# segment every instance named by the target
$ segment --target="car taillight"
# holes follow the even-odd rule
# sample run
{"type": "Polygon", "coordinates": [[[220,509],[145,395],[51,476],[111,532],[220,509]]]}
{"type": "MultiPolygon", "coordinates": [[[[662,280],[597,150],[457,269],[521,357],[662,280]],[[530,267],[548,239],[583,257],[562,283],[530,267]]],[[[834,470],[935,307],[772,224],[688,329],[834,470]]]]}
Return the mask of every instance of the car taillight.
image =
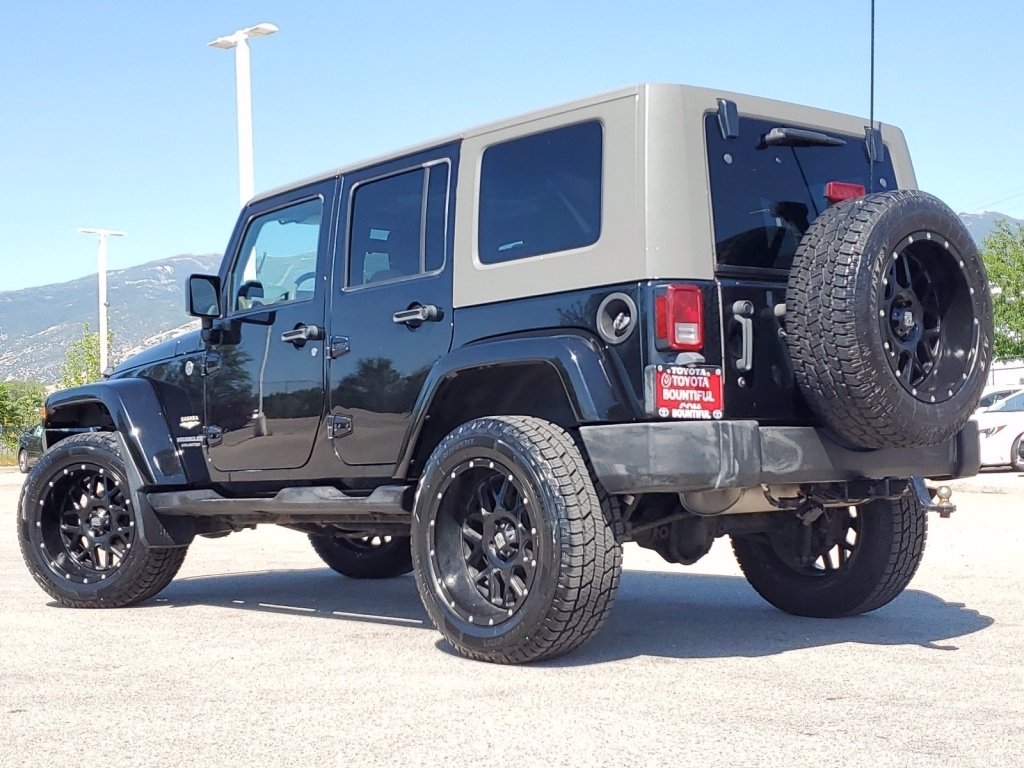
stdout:
{"type": "Polygon", "coordinates": [[[656,346],[661,349],[680,351],[698,351],[703,347],[702,302],[700,287],[688,285],[670,285],[659,289],[655,296],[655,330],[656,346]]]}
{"type": "Polygon", "coordinates": [[[854,183],[835,181],[829,181],[825,187],[825,196],[830,205],[846,200],[860,197],[866,194],[866,190],[865,185],[854,183]]]}

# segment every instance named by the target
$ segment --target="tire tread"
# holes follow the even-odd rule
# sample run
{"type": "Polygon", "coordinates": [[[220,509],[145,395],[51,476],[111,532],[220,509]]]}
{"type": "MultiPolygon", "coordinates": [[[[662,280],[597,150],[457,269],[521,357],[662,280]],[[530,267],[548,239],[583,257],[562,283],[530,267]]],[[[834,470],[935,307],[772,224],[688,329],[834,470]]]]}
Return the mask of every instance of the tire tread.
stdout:
{"type": "Polygon", "coordinates": [[[876,515],[890,514],[891,526],[885,551],[881,553],[883,561],[880,568],[865,568],[863,561],[852,560],[848,567],[855,569],[845,575],[841,588],[816,592],[800,590],[801,580],[788,578],[769,554],[770,545],[751,539],[733,537],[732,542],[733,550],[741,570],[752,587],[766,600],[781,610],[797,615],[827,618],[847,617],[873,611],[889,603],[906,589],[916,572],[922,559],[927,539],[927,515],[912,496],[906,495],[890,504],[890,512],[875,510],[876,515]]]}
{"type": "MultiPolygon", "coordinates": [[[[622,552],[614,532],[615,503],[593,478],[581,453],[571,435],[558,426],[534,417],[518,416],[496,416],[470,422],[452,432],[436,449],[435,455],[443,454],[448,445],[465,437],[468,431],[478,429],[528,445],[541,481],[550,485],[561,499],[555,524],[562,528],[558,581],[553,600],[538,630],[514,647],[480,651],[450,642],[459,654],[470,659],[509,664],[517,664],[554,658],[578,648],[600,629],[610,613],[621,576],[622,552]]],[[[432,599],[422,579],[416,579],[425,605],[432,599]]]]}

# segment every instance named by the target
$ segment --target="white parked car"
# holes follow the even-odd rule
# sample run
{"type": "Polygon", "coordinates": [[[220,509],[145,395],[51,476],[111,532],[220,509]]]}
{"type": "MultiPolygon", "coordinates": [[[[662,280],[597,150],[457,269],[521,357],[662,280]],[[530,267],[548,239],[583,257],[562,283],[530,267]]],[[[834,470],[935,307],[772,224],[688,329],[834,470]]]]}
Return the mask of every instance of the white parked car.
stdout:
{"type": "Polygon", "coordinates": [[[974,419],[979,424],[981,460],[982,466],[1011,466],[1018,471],[1024,471],[1024,459],[1021,455],[1024,439],[1024,391],[1020,391],[991,406],[983,412],[977,413],[974,419]]]}
{"type": "Polygon", "coordinates": [[[984,391],[975,413],[984,412],[1009,397],[1019,392],[1024,392],[1024,387],[1019,386],[1001,386],[987,387],[984,391]]]}

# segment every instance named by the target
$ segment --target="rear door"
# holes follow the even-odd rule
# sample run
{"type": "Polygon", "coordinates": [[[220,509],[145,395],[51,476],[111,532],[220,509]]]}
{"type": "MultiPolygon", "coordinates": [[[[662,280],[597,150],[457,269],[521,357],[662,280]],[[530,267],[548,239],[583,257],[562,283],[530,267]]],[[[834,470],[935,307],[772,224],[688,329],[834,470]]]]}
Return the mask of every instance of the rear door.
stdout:
{"type": "Polygon", "coordinates": [[[721,315],[724,340],[725,416],[732,419],[753,418],[765,423],[798,424],[814,420],[794,381],[785,338],[784,311],[789,270],[800,240],[812,221],[829,206],[824,191],[829,181],[849,182],[879,191],[895,188],[895,177],[887,149],[881,161],[870,165],[863,136],[823,132],[840,143],[807,146],[806,139],[769,143],[763,139],[773,128],[788,127],[782,122],[741,116],[738,135],[726,137],[715,114],[708,114],[705,121],[721,315]]]}
{"type": "Polygon", "coordinates": [[[426,153],[360,171],[345,177],[335,260],[329,339],[330,421],[336,454],[347,466],[376,466],[381,474],[390,475],[423,382],[435,361],[449,350],[452,337],[452,254],[457,145],[448,145],[426,153]]]}

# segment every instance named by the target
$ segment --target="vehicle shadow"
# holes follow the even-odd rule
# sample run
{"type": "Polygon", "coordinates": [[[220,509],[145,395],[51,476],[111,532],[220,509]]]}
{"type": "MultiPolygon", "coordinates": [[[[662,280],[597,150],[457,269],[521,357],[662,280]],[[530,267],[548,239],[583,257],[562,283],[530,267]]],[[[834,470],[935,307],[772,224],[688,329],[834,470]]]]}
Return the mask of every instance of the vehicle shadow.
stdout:
{"type": "MultiPolygon", "coordinates": [[[[941,651],[958,649],[949,641],[988,628],[995,620],[961,604],[947,602],[925,591],[909,590],[883,609],[866,615],[838,620],[801,618],[787,615],[765,603],[741,577],[629,570],[623,573],[621,587],[610,619],[592,641],[574,653],[546,664],[556,666],[581,666],[640,656],[655,656],[685,659],[770,656],[793,650],[853,642],[874,645],[915,645],[941,651]]],[[[379,581],[345,579],[326,568],[225,574],[179,579],[143,607],[170,608],[200,605],[417,628],[431,628],[411,576],[379,581]]],[[[451,652],[446,643],[440,639],[437,646],[451,652]]]]}
{"type": "Polygon", "coordinates": [[[179,607],[202,605],[287,614],[405,626],[432,628],[418,596],[412,575],[387,580],[363,580],[346,578],[326,568],[243,572],[176,579],[156,597],[139,607],[179,607]]]}
{"type": "Polygon", "coordinates": [[[982,630],[994,624],[994,619],[958,603],[947,602],[928,592],[909,589],[887,606],[864,615],[840,619],[814,619],[787,615],[767,603],[740,577],[696,575],[635,571],[624,573],[620,592],[606,625],[593,640],[574,654],[547,663],[557,666],[578,666],[644,655],[687,659],[770,656],[788,651],[846,643],[874,645],[914,645],[939,651],[958,650],[953,640],[982,630]]]}

